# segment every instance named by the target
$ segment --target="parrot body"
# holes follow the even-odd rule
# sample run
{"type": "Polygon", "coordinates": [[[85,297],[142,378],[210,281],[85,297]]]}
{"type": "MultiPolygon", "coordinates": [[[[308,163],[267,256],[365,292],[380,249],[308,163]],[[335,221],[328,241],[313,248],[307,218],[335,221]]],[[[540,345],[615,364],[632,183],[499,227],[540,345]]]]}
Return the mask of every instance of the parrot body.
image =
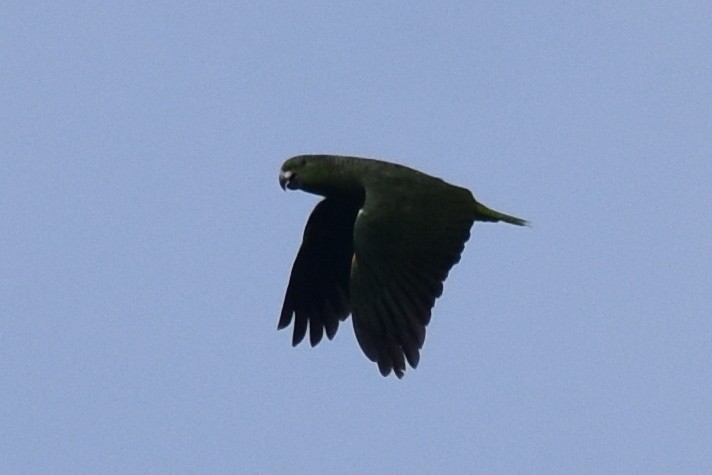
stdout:
{"type": "Polygon", "coordinates": [[[279,177],[282,188],[299,189],[325,197],[314,209],[306,225],[302,244],[294,263],[278,325],[281,330],[294,321],[293,346],[302,341],[308,328],[311,346],[318,344],[325,332],[329,339],[333,338],[340,322],[352,314],[353,325],[358,342],[366,356],[377,364],[382,375],[387,376],[392,371],[401,379],[408,363],[413,369],[417,366],[435,299],[442,294],[444,281],[453,265],[459,261],[474,221],[502,221],[524,226],[527,221],[491,210],[475,200],[470,191],[402,165],[365,158],[323,155],[301,155],[289,159],[282,166],[279,177]]]}

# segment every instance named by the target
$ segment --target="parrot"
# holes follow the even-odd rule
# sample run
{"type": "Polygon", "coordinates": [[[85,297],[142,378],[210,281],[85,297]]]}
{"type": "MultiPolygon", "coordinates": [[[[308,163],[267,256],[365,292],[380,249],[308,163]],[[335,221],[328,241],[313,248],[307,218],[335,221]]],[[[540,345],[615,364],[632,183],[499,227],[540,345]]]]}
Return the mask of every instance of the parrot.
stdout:
{"type": "Polygon", "coordinates": [[[435,300],[441,296],[444,282],[453,266],[458,263],[475,221],[508,223],[519,226],[528,225],[526,220],[498,212],[477,201],[468,189],[450,184],[441,179],[402,165],[370,158],[332,155],[298,155],[284,161],[279,173],[279,183],[283,190],[298,190],[322,196],[307,220],[302,242],[294,261],[278,323],[278,329],[284,329],[294,321],[292,346],[298,345],[305,338],[308,328],[311,347],[317,345],[325,334],[329,340],[333,339],[341,322],[350,315],[358,344],[368,359],[375,363],[384,378],[393,372],[399,379],[405,375],[406,363],[413,369],[417,368],[435,300]]]}

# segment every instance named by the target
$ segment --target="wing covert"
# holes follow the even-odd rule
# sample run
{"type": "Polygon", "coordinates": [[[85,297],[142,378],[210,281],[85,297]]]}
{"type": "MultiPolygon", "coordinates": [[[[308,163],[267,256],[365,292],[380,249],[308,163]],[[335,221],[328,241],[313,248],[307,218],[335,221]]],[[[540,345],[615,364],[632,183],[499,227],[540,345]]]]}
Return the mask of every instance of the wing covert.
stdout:
{"type": "Polygon", "coordinates": [[[382,195],[367,191],[365,203],[354,224],[354,257],[351,269],[351,298],[353,323],[358,342],[367,357],[378,364],[380,372],[385,376],[392,371],[400,378],[404,373],[406,360],[413,369],[417,366],[434,302],[443,292],[443,283],[452,267],[459,261],[474,220],[474,200],[467,190],[439,181],[406,196],[393,196],[400,190],[392,189],[382,195]],[[392,202],[409,204],[394,208],[392,202]]]}

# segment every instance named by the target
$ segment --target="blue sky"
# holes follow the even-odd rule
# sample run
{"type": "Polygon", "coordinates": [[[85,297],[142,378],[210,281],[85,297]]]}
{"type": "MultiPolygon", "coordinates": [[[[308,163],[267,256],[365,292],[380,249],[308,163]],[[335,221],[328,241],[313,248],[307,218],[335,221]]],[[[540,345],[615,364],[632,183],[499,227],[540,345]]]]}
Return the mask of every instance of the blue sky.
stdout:
{"type": "Polygon", "coordinates": [[[495,2],[488,4],[422,2],[345,5],[328,2],[8,2],[0,8],[0,473],[523,473],[712,473],[712,224],[712,8],[708,2],[495,2]],[[289,331],[276,332],[276,324],[291,265],[316,196],[280,190],[276,176],[284,158],[309,152],[364,155],[399,162],[470,188],[483,203],[533,221],[533,228],[477,223],[460,262],[452,271],[434,311],[419,368],[385,380],[359,350],[348,321],[332,342],[291,348],[289,331]]]}

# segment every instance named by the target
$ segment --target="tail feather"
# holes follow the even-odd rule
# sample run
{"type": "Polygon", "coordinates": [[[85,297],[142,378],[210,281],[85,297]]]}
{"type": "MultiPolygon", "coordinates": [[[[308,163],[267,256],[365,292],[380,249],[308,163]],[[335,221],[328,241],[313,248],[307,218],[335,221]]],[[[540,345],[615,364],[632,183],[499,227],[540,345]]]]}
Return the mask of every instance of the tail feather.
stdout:
{"type": "Polygon", "coordinates": [[[520,226],[527,226],[529,225],[528,221],[493,210],[478,202],[476,202],[476,214],[475,221],[496,222],[501,221],[520,226]]]}

